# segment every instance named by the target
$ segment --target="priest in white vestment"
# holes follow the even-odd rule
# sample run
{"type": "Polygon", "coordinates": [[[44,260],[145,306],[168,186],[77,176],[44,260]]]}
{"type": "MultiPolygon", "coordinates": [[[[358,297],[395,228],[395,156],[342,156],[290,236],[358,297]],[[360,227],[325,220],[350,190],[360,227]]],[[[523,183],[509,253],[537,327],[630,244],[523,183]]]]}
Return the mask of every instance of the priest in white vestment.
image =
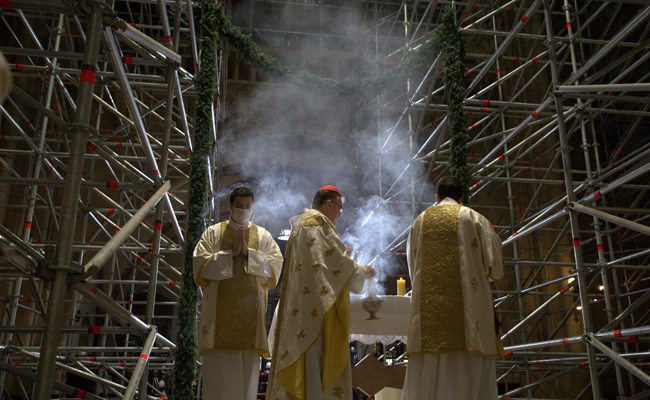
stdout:
{"type": "Polygon", "coordinates": [[[211,226],[204,232],[193,253],[194,279],[203,291],[199,329],[199,350],[202,357],[201,375],[203,386],[202,394],[204,400],[257,400],[260,366],[260,357],[269,357],[265,317],[267,301],[267,291],[277,285],[283,261],[280,249],[269,232],[249,221],[255,196],[247,187],[237,187],[231,193],[229,206],[231,213],[230,219],[211,226]]]}
{"type": "Polygon", "coordinates": [[[349,291],[360,292],[365,279],[375,275],[372,267],[359,265],[348,256],[334,224],[340,216],[343,198],[337,188],[327,184],[316,193],[311,208],[292,218],[292,230],[287,246],[281,294],[269,341],[273,345],[271,370],[266,400],[307,400],[352,399],[351,362],[349,352],[349,329],[350,307],[349,291]]]}
{"type": "Polygon", "coordinates": [[[503,277],[502,243],[489,221],[471,208],[462,205],[463,185],[457,178],[446,177],[439,180],[436,197],[437,204],[428,208],[417,217],[409,234],[407,245],[407,257],[412,286],[412,302],[408,338],[408,362],[402,400],[478,400],[497,399],[495,359],[504,353],[496,328],[490,282],[503,277]]]}

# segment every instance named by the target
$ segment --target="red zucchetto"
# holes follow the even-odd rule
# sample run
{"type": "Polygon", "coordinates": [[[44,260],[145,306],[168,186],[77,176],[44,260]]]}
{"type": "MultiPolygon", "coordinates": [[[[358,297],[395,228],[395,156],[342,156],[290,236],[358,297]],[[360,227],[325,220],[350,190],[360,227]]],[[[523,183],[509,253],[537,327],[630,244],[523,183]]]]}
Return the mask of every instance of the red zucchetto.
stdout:
{"type": "Polygon", "coordinates": [[[342,195],[338,189],[334,186],[330,185],[324,185],[317,191],[332,191],[336,193],[340,196],[342,197],[342,195]]]}

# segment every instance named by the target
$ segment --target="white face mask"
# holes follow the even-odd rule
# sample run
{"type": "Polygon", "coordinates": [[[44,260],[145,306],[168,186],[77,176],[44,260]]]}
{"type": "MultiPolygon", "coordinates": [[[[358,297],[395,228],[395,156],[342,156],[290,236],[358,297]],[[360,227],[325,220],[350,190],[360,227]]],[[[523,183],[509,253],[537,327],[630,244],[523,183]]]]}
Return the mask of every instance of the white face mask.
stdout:
{"type": "Polygon", "coordinates": [[[233,207],[232,212],[232,219],[236,222],[243,225],[248,223],[250,219],[252,211],[252,208],[245,209],[243,208],[233,207]]]}

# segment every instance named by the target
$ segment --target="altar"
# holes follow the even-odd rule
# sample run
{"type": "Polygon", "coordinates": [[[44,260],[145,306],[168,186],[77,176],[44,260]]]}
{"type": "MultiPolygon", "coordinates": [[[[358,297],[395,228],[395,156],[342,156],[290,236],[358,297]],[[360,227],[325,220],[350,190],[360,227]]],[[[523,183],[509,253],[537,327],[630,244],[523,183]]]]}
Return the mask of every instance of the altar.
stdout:
{"type": "Polygon", "coordinates": [[[362,303],[363,295],[350,294],[350,329],[351,341],[359,341],[365,344],[373,344],[377,342],[388,344],[398,340],[407,343],[407,340],[411,300],[410,296],[378,296],[382,300],[379,310],[375,313],[376,319],[370,319],[370,313],[363,308],[362,303]]]}
{"type": "MultiPolygon", "coordinates": [[[[411,300],[410,296],[379,296],[381,303],[380,308],[374,312],[374,318],[362,306],[363,295],[350,294],[350,341],[358,341],[367,345],[373,345],[378,342],[388,345],[399,340],[406,344],[407,340],[411,300]]],[[[386,365],[372,355],[366,355],[352,370],[353,384],[367,394],[381,400],[400,400],[405,375],[406,365],[386,365]]]]}

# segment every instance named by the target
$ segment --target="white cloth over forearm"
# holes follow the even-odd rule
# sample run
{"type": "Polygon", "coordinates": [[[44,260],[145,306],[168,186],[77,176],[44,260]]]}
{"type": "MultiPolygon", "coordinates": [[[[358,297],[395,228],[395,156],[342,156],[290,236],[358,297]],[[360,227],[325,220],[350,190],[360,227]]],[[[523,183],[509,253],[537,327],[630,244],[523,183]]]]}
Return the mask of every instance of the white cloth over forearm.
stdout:
{"type": "Polygon", "coordinates": [[[221,250],[213,255],[212,259],[207,261],[201,270],[200,274],[201,278],[208,280],[220,280],[232,278],[233,274],[232,267],[233,269],[233,259],[232,250],[221,250]]]}
{"type": "Polygon", "coordinates": [[[248,257],[247,261],[245,265],[245,272],[252,275],[255,275],[261,278],[268,279],[272,279],[274,272],[268,261],[267,256],[264,252],[252,249],[249,249],[248,257]]]}

